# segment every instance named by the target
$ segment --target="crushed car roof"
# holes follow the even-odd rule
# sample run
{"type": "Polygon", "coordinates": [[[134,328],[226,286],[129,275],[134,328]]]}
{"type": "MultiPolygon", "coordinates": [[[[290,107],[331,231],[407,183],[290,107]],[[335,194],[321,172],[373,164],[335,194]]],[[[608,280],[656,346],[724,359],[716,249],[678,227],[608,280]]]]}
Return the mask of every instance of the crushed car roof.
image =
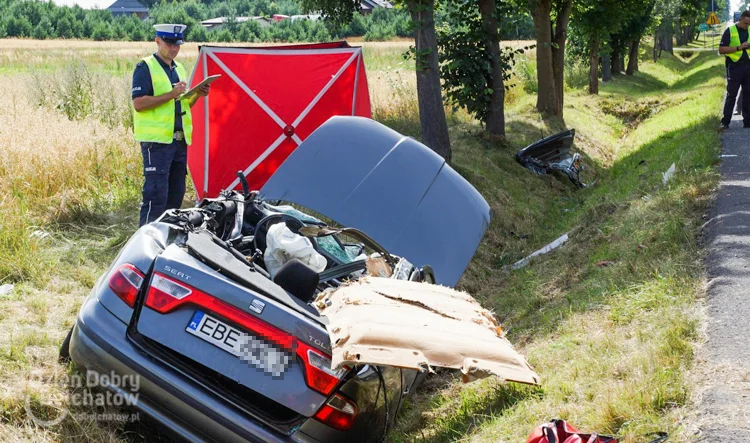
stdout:
{"type": "Polygon", "coordinates": [[[444,159],[422,144],[379,123],[366,118],[337,116],[330,119],[313,133],[287,159],[260,190],[266,200],[283,200],[298,204],[318,212],[343,225],[360,229],[393,253],[404,257],[417,266],[432,265],[438,283],[452,287],[456,284],[473,256],[491,220],[490,207],[477,190],[447,164],[444,159]]]}
{"type": "Polygon", "coordinates": [[[504,380],[539,385],[539,377],[505,337],[493,315],[468,294],[438,285],[374,277],[367,278],[320,294],[314,304],[321,314],[327,317],[332,349],[332,367],[337,368],[347,364],[371,364],[420,369],[428,369],[433,366],[458,369],[462,372],[465,382],[495,374],[504,380]]]}

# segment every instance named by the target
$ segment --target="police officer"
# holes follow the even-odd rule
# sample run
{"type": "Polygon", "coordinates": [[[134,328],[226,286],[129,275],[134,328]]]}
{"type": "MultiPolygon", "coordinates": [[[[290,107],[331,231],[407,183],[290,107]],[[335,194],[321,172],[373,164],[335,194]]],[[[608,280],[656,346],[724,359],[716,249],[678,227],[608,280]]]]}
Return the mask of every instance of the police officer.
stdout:
{"type": "Polygon", "coordinates": [[[196,94],[184,99],[178,99],[187,89],[187,76],[182,64],[174,60],[179,52],[186,26],[179,24],[155,24],[158,51],[142,60],[137,64],[133,74],[132,95],[135,139],[140,143],[143,159],[144,182],[140,212],[139,226],[152,222],[166,210],[180,207],[186,190],[187,160],[187,145],[191,144],[192,124],[190,109],[200,97],[208,95],[209,85],[202,87],[196,94]]]}
{"type": "MultiPolygon", "coordinates": [[[[723,35],[719,45],[719,53],[726,56],[727,91],[721,123],[722,129],[728,129],[740,86],[745,91],[750,91],[750,44],[748,40],[748,28],[750,24],[750,11],[743,11],[737,23],[727,28],[723,35]]],[[[743,120],[743,126],[746,128],[750,127],[750,100],[741,100],[743,120]]]]}

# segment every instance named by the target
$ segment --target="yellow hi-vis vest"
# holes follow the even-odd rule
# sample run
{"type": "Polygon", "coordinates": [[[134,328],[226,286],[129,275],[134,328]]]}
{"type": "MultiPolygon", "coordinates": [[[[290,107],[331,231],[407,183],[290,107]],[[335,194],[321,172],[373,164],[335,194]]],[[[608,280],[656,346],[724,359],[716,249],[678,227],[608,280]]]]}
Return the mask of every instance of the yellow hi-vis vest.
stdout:
{"type": "MultiPolygon", "coordinates": [[[[730,37],[729,46],[734,49],[742,44],[740,40],[739,33],[736,25],[734,25],[729,28],[730,33],[730,37]]],[[[725,54],[732,62],[738,62],[742,56],[743,51],[737,51],[725,54]]],[[[748,56],[750,56],[750,49],[745,49],[744,52],[748,53],[748,56]]]]}
{"type": "MultiPolygon", "coordinates": [[[[172,143],[174,135],[175,115],[175,100],[171,100],[155,108],[139,112],[134,110],[134,135],[136,140],[140,142],[151,142],[167,144],[172,143]]],[[[150,72],[155,97],[170,92],[173,87],[170,79],[155,56],[151,55],[142,59],[147,65],[150,72]]],[[[190,108],[188,99],[183,99],[181,103],[181,108],[184,113],[182,117],[183,129],[187,145],[191,144],[192,134],[192,122],[190,108]]],[[[183,66],[175,61],[176,69],[180,81],[186,81],[187,77],[183,66]]]]}

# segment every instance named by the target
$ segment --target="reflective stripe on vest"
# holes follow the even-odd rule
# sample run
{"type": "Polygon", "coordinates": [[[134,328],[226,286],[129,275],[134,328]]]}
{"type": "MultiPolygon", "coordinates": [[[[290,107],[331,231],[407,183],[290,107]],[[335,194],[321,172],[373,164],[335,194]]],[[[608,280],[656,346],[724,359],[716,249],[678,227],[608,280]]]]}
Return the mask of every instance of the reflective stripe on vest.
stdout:
{"type": "MultiPolygon", "coordinates": [[[[172,142],[174,136],[175,114],[175,103],[173,99],[155,108],[139,112],[134,110],[134,135],[136,140],[140,142],[151,142],[167,144],[172,142]]],[[[151,76],[154,96],[158,96],[169,92],[173,89],[172,82],[155,56],[151,55],[143,59],[149,69],[151,76]]],[[[192,133],[192,123],[189,100],[181,100],[181,108],[184,113],[182,120],[186,143],[191,145],[192,133]]],[[[186,81],[187,77],[183,66],[175,60],[175,67],[180,81],[186,81]]]]}
{"type": "MultiPolygon", "coordinates": [[[[741,45],[742,43],[740,40],[739,33],[736,25],[729,27],[730,35],[729,47],[735,48],[741,45]]],[[[733,52],[725,54],[732,62],[738,62],[742,56],[743,51],[738,51],[733,52]]],[[[748,56],[750,56],[750,49],[746,49],[744,52],[748,53],[748,56]]]]}

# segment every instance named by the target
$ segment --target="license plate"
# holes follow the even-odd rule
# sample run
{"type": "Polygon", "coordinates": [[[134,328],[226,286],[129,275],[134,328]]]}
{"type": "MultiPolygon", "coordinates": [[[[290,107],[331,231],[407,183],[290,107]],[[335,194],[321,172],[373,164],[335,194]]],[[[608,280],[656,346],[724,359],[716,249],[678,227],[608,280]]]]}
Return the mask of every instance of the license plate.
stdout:
{"type": "Polygon", "coordinates": [[[241,360],[274,376],[281,376],[291,361],[291,357],[286,353],[260,338],[239,329],[201,311],[196,312],[186,328],[187,332],[237,357],[241,360]]]}

